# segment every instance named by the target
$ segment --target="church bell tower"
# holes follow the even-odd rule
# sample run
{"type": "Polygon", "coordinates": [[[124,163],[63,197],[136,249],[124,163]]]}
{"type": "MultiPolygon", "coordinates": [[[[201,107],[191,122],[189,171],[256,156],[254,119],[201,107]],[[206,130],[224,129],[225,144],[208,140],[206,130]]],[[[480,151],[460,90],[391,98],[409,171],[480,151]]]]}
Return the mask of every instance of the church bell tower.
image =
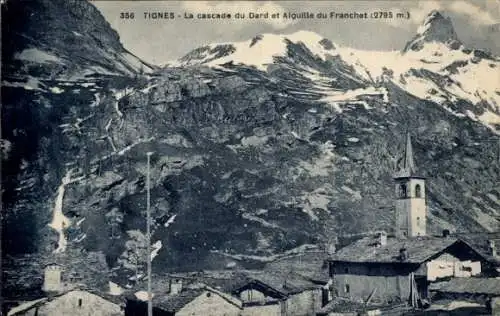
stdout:
{"type": "Polygon", "coordinates": [[[426,236],[426,221],[427,211],[426,200],[425,177],[418,175],[413,157],[413,153],[410,134],[407,132],[405,151],[402,163],[399,167],[394,175],[396,197],[395,202],[396,226],[396,236],[401,238],[422,236],[426,236]]]}

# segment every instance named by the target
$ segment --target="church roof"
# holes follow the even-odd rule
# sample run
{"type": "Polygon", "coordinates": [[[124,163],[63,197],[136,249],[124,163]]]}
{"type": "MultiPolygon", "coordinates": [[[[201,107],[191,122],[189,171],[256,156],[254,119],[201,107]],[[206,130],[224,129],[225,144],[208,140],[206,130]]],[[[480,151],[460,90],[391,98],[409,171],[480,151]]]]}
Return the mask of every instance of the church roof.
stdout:
{"type": "Polygon", "coordinates": [[[380,246],[377,237],[367,237],[359,240],[345,247],[338,250],[336,254],[332,257],[332,261],[337,261],[363,263],[391,263],[402,262],[400,258],[400,249],[406,249],[408,256],[404,263],[412,263],[419,264],[426,261],[435,255],[440,253],[459,240],[452,238],[432,237],[428,236],[408,239],[392,238],[387,238],[387,244],[384,246],[380,246]]]}
{"type": "Polygon", "coordinates": [[[417,175],[417,170],[416,165],[414,160],[413,149],[411,140],[411,136],[408,131],[406,135],[406,140],[404,156],[401,165],[394,175],[394,178],[418,177],[422,177],[417,175]]]}

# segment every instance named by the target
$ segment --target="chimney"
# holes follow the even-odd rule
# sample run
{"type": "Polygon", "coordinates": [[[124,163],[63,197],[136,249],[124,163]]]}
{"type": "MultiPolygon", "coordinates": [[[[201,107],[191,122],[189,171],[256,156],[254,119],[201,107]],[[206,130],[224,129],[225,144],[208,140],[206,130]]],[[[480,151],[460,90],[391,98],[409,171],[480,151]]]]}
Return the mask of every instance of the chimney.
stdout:
{"type": "Polygon", "coordinates": [[[497,250],[496,249],[496,245],[494,240],[489,240],[489,248],[490,252],[489,253],[492,257],[497,258],[498,258],[497,250]]]}
{"type": "Polygon", "coordinates": [[[179,293],[183,290],[182,289],[183,284],[182,279],[178,278],[176,279],[170,279],[169,289],[170,289],[169,293],[170,295],[174,295],[179,293]]]}
{"type": "Polygon", "coordinates": [[[387,245],[387,233],[385,231],[381,231],[379,234],[379,243],[381,247],[382,245],[382,247],[387,245]]]}
{"type": "Polygon", "coordinates": [[[442,232],[442,237],[446,238],[449,237],[450,233],[451,232],[447,229],[444,229],[442,232]]]}
{"type": "Polygon", "coordinates": [[[336,245],[333,243],[329,243],[328,245],[327,243],[327,247],[326,251],[328,255],[331,255],[335,254],[336,250],[336,245]]]}
{"type": "Polygon", "coordinates": [[[56,264],[50,264],[45,267],[44,274],[44,278],[43,291],[46,292],[60,292],[62,289],[62,283],[61,279],[62,271],[61,266],[60,266],[56,264]]]}
{"type": "Polygon", "coordinates": [[[325,250],[328,255],[332,255],[335,254],[336,250],[336,245],[338,242],[338,238],[336,237],[332,237],[334,238],[327,238],[330,239],[326,242],[325,246],[325,250]]]}
{"type": "Polygon", "coordinates": [[[401,248],[399,252],[400,252],[399,257],[401,261],[406,261],[409,257],[409,256],[408,252],[406,248],[401,248]]]}

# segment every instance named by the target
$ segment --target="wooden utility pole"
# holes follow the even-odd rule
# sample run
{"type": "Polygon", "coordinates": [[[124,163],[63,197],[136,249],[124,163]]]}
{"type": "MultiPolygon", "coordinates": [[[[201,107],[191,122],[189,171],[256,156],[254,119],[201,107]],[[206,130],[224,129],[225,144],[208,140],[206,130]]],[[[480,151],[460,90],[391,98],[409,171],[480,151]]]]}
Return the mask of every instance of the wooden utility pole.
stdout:
{"type": "Polygon", "coordinates": [[[147,156],[147,281],[148,303],[148,316],[153,316],[152,309],[152,300],[151,279],[151,230],[150,225],[151,223],[150,204],[150,158],[153,153],[148,151],[147,156]]]}

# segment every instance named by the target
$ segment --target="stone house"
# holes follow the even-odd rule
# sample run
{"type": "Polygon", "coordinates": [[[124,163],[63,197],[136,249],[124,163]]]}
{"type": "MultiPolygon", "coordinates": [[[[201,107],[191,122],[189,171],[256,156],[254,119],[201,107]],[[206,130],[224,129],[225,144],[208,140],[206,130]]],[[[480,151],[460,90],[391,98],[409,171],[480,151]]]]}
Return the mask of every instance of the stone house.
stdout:
{"type": "MultiPolygon", "coordinates": [[[[157,294],[153,295],[152,303],[154,316],[194,316],[198,315],[207,316],[237,316],[242,314],[242,304],[238,299],[207,286],[202,287],[183,289],[181,291],[173,293],[157,294]]],[[[127,298],[125,310],[125,315],[134,316],[147,315],[147,297],[142,297],[136,294],[127,298]]]]}
{"type": "Polygon", "coordinates": [[[340,250],[330,261],[330,271],[337,296],[358,300],[365,300],[374,291],[373,300],[381,302],[392,302],[405,301],[412,295],[422,298],[428,298],[428,287],[430,283],[451,277],[469,277],[481,275],[483,266],[487,266],[489,262],[466,243],[458,239],[447,237],[422,237],[411,239],[388,238],[380,243],[380,238],[367,237],[360,240],[351,245],[340,250]]]}
{"type": "Polygon", "coordinates": [[[11,309],[7,315],[12,316],[50,316],[61,315],[84,316],[92,315],[113,316],[123,315],[123,311],[118,301],[113,303],[112,298],[105,298],[99,294],[94,293],[90,290],[75,289],[64,293],[53,296],[41,298],[33,301],[23,303],[18,306],[11,309]]]}
{"type": "Polygon", "coordinates": [[[264,271],[246,271],[247,281],[230,292],[241,299],[243,303],[244,311],[243,315],[285,315],[296,316],[315,315],[315,312],[320,308],[322,303],[321,296],[322,292],[319,286],[299,275],[288,273],[284,273],[264,271]]]}
{"type": "Polygon", "coordinates": [[[171,274],[166,277],[171,281],[162,283],[183,284],[183,289],[207,286],[227,294],[241,301],[242,307],[241,315],[276,315],[283,316],[288,315],[292,316],[313,315],[322,305],[322,285],[314,282],[303,276],[292,272],[270,271],[257,271],[253,270],[227,271],[211,271],[171,274]]]}

